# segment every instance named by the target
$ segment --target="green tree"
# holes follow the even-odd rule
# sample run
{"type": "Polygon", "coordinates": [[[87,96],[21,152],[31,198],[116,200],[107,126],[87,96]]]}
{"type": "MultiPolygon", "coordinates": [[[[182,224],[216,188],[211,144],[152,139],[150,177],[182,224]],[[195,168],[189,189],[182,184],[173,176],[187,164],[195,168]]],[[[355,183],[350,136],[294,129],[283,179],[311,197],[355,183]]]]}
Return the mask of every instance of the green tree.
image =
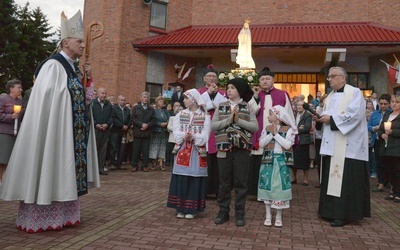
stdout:
{"type": "Polygon", "coordinates": [[[17,73],[18,77],[22,80],[24,89],[26,89],[32,86],[32,79],[36,68],[40,63],[42,61],[49,56],[56,46],[56,42],[49,39],[55,34],[50,32],[51,28],[46,18],[39,7],[32,10],[29,9],[29,3],[18,10],[18,17],[19,21],[18,30],[20,32],[19,47],[25,62],[20,62],[20,68],[17,73]]]}
{"type": "Polygon", "coordinates": [[[22,80],[24,89],[28,89],[32,84],[32,78],[38,64],[49,56],[56,46],[56,41],[50,38],[55,34],[50,31],[51,27],[46,17],[39,7],[31,10],[28,1],[22,8],[15,5],[14,0],[2,0],[0,3],[0,14],[2,17],[0,21],[0,81],[3,88],[6,81],[13,78],[17,78],[22,80]]]}
{"type": "Polygon", "coordinates": [[[0,3],[0,61],[0,88],[1,92],[4,92],[4,86],[6,81],[10,79],[12,75],[14,75],[13,69],[18,62],[14,59],[19,56],[18,50],[19,46],[17,42],[18,38],[17,26],[18,22],[16,12],[17,8],[13,0],[2,0],[0,3]]]}

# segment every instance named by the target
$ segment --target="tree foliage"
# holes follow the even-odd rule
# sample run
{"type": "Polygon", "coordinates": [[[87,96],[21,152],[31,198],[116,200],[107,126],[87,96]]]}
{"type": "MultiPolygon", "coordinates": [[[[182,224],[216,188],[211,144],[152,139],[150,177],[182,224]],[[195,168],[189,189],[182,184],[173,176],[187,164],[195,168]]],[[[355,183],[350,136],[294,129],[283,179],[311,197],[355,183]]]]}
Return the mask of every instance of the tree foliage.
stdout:
{"type": "Polygon", "coordinates": [[[23,6],[17,6],[13,0],[2,0],[0,3],[0,16],[3,16],[0,20],[0,82],[1,90],[4,90],[4,86],[7,81],[14,78],[22,80],[24,90],[28,89],[32,84],[32,78],[35,70],[39,63],[49,56],[56,46],[56,41],[50,38],[55,34],[51,32],[51,27],[48,20],[39,7],[32,10],[28,2],[23,6]]]}

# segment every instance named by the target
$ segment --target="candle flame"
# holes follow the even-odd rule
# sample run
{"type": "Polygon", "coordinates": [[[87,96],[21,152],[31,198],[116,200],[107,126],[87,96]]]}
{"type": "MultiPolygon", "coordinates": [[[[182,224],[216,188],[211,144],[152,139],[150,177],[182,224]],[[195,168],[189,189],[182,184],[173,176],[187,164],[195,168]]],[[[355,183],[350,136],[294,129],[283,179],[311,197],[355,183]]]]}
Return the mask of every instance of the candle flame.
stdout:
{"type": "Polygon", "coordinates": [[[20,113],[22,106],[20,105],[14,105],[14,112],[16,113],[20,113]]]}

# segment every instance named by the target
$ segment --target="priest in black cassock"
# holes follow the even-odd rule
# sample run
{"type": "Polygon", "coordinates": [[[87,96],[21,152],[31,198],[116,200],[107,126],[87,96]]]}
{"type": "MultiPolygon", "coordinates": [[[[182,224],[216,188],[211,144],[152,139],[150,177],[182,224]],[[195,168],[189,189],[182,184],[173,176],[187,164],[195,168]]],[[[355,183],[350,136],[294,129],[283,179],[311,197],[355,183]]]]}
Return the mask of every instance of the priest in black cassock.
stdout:
{"type": "Polygon", "coordinates": [[[350,85],[346,84],[346,71],[340,67],[332,67],[329,71],[328,80],[331,88],[333,89],[324,102],[324,107],[322,117],[317,121],[323,123],[323,134],[320,153],[323,156],[321,170],[321,184],[320,199],[318,213],[322,218],[329,219],[332,227],[341,227],[351,221],[361,220],[365,217],[370,217],[370,210],[369,171],[365,164],[368,159],[368,135],[365,111],[366,104],[361,90],[350,85]]]}

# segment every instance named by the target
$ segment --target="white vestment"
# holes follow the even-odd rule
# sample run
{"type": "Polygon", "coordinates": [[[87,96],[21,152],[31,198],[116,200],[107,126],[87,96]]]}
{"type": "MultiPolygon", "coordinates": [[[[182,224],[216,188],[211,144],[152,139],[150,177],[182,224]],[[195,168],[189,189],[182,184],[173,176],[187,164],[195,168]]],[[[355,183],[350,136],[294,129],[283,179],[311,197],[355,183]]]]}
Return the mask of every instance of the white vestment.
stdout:
{"type": "Polygon", "coordinates": [[[328,189],[328,194],[340,197],[344,166],[344,162],[345,158],[368,161],[368,139],[367,124],[365,118],[365,109],[366,105],[361,90],[345,84],[344,92],[332,92],[326,99],[323,113],[331,116],[339,130],[332,131],[330,127],[332,125],[323,124],[323,133],[320,154],[331,156],[331,173],[329,178],[328,189]],[[335,164],[332,163],[335,157],[341,159],[336,159],[335,164]]]}
{"type": "Polygon", "coordinates": [[[218,92],[217,93],[212,101],[211,99],[208,92],[206,91],[202,94],[201,95],[206,105],[206,110],[208,111],[213,109],[217,109],[219,104],[226,101],[227,100],[225,96],[218,92]]]}
{"type": "MultiPolygon", "coordinates": [[[[0,198],[7,200],[19,200],[28,203],[35,203],[41,205],[48,205],[55,201],[61,202],[77,200],[77,180],[75,168],[75,161],[72,102],[67,83],[67,73],[61,63],[51,58],[45,63],[41,69],[31,94],[29,103],[7,168],[3,183],[0,187],[0,198]]],[[[91,122],[87,151],[87,181],[93,183],[92,187],[98,187],[100,183],[97,160],[93,122],[91,122]]]]}

